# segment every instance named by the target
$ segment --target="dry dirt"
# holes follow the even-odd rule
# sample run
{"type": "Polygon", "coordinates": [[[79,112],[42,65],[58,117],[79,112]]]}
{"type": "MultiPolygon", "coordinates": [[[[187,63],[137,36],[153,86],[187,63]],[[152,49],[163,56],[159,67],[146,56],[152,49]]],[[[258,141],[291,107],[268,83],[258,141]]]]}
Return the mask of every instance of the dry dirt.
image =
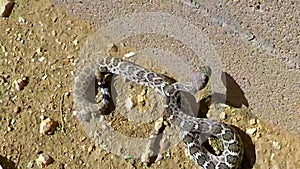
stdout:
{"type": "MultiPolygon", "coordinates": [[[[5,168],[39,168],[34,161],[38,158],[39,154],[44,153],[49,154],[55,161],[46,168],[165,168],[191,168],[195,167],[186,156],[182,144],[172,147],[168,155],[163,160],[148,167],[142,164],[139,158],[132,158],[126,159],[103,150],[86,135],[82,126],[73,115],[74,106],[72,100],[72,73],[75,68],[75,62],[80,51],[89,36],[93,35],[98,26],[110,19],[105,15],[102,20],[93,24],[89,22],[95,20],[85,15],[80,19],[65,12],[65,7],[59,8],[47,1],[27,1],[23,0],[17,2],[12,14],[9,18],[1,18],[0,23],[1,38],[0,43],[0,149],[0,164],[5,168]],[[40,116],[49,117],[59,122],[59,126],[53,135],[43,135],[39,133],[39,126],[41,122],[40,116]],[[15,82],[23,78],[27,78],[28,82],[21,91],[17,90],[15,82]]],[[[280,123],[280,118],[285,119],[291,114],[282,111],[278,104],[282,107],[291,106],[297,113],[291,115],[290,119],[297,123],[299,119],[299,100],[295,99],[299,95],[297,87],[291,89],[287,83],[287,92],[293,93],[291,100],[282,96],[283,103],[274,102],[268,88],[269,84],[261,83],[258,91],[248,92],[261,82],[273,82],[273,76],[267,76],[260,80],[262,70],[266,73],[275,69],[273,65],[278,63],[278,58],[260,62],[253,58],[244,58],[249,62],[240,62],[233,58],[249,52],[236,47],[234,52],[225,50],[223,54],[230,57],[224,61],[228,81],[234,81],[244,90],[248,106],[235,106],[221,107],[210,105],[210,111],[224,112],[227,116],[224,122],[229,123],[239,128],[246,147],[242,168],[250,168],[295,169],[299,167],[300,161],[300,143],[299,132],[292,123],[289,130],[288,122],[280,123]],[[260,111],[277,113],[275,122],[256,112],[260,111]],[[253,68],[252,61],[258,64],[267,65],[268,68],[260,69],[253,68]],[[252,67],[252,74],[258,73],[253,77],[249,77],[244,74],[250,73],[244,67],[252,67]],[[246,133],[247,129],[257,130],[249,137],[246,133]],[[257,92],[266,94],[256,96],[257,92]],[[269,105],[267,107],[261,106],[263,104],[269,105]]],[[[118,115],[110,116],[115,128],[125,134],[136,136],[151,131],[153,123],[148,124],[140,128],[134,126],[118,115]]],[[[122,42],[127,46],[117,45],[120,50],[119,56],[129,51],[139,48],[137,39],[122,42]]],[[[282,71],[283,65],[278,72],[289,78],[297,78],[291,82],[298,86],[297,80],[298,76],[295,69],[282,71]]],[[[114,7],[112,11],[102,10],[115,16],[114,10],[124,14],[128,12],[114,7]]],[[[154,37],[153,44],[162,44],[162,42],[154,37]]],[[[127,1],[135,7],[140,7],[133,1],[127,1]]],[[[162,3],[162,9],[172,7],[162,3]]],[[[219,41],[218,34],[213,42],[219,41]]],[[[297,48],[295,52],[299,51],[299,45],[294,44],[297,48]]],[[[149,39],[153,39],[152,35],[146,35],[149,39]]],[[[151,2],[153,6],[157,7],[157,3],[151,2]]],[[[283,86],[283,82],[275,86],[283,86]]],[[[196,17],[195,13],[190,18],[196,17]]],[[[261,52],[255,51],[255,55],[261,52]]]]}

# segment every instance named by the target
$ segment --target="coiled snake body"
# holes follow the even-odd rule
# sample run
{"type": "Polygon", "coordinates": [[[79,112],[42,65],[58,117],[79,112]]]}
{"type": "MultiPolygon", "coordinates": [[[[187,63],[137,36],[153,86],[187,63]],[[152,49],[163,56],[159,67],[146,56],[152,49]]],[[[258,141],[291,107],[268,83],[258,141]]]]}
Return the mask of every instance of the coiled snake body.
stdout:
{"type": "MultiPolygon", "coordinates": [[[[205,169],[217,169],[238,168],[241,162],[243,154],[243,147],[239,135],[234,132],[228,125],[220,122],[203,118],[198,118],[189,116],[182,112],[178,103],[178,96],[180,91],[189,92],[193,93],[205,87],[208,77],[205,73],[201,73],[196,76],[197,83],[188,85],[179,82],[172,84],[169,83],[164,76],[148,70],[133,63],[108,56],[99,56],[93,65],[95,66],[87,69],[80,76],[75,77],[74,90],[73,94],[76,107],[78,107],[85,110],[85,114],[80,116],[86,116],[87,112],[94,110],[86,99],[86,91],[88,87],[86,82],[89,77],[84,77],[86,73],[90,75],[89,71],[95,71],[103,73],[111,73],[121,75],[131,81],[138,83],[138,84],[152,88],[157,92],[164,97],[166,113],[170,115],[171,122],[179,128],[181,137],[186,146],[191,160],[192,160],[198,165],[205,169]],[[220,155],[216,155],[208,151],[202,144],[208,137],[212,137],[218,139],[222,142],[223,151],[220,155]]],[[[103,98],[102,104],[104,108],[109,102],[109,94],[105,86],[104,80],[100,78],[99,84],[103,98]]],[[[84,117],[85,121],[88,117],[84,117]]]]}

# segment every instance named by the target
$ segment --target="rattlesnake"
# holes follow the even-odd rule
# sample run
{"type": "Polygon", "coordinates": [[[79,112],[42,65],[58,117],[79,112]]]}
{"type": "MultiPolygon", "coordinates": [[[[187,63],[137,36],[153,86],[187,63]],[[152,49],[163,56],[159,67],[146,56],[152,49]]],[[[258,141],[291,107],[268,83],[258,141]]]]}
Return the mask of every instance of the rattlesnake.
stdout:
{"type": "Polygon", "coordinates": [[[144,86],[152,88],[157,92],[164,97],[165,103],[165,108],[167,113],[170,117],[172,125],[176,125],[179,129],[181,138],[185,144],[189,154],[190,159],[194,161],[198,165],[205,169],[215,169],[238,168],[241,162],[244,150],[240,137],[226,124],[216,121],[203,118],[197,118],[189,116],[182,112],[178,103],[179,91],[191,92],[193,93],[205,87],[208,76],[204,73],[200,73],[196,74],[194,82],[189,85],[177,82],[178,83],[170,84],[163,75],[150,71],[131,62],[109,56],[103,56],[102,54],[98,54],[93,64],[74,78],[73,94],[75,105],[80,111],[78,115],[80,120],[87,121],[92,118],[92,114],[95,112],[104,110],[109,102],[110,96],[102,76],[98,76],[102,73],[110,73],[124,76],[126,79],[144,86]],[[100,105],[95,107],[95,104],[92,104],[87,92],[89,87],[89,80],[92,76],[97,76],[100,89],[103,96],[103,99],[100,105]],[[222,153],[220,155],[216,155],[210,152],[201,144],[210,137],[221,140],[223,149],[222,153]],[[90,72],[99,72],[94,74],[90,72]]]}

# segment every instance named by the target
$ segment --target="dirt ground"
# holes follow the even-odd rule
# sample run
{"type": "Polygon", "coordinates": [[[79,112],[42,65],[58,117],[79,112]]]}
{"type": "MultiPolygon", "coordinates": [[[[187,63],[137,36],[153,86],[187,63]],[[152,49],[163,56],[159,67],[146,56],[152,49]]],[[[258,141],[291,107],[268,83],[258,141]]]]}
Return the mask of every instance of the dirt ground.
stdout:
{"type": "MultiPolygon", "coordinates": [[[[103,150],[85,133],[83,127],[73,114],[74,108],[72,97],[73,72],[75,68],[75,62],[88,37],[97,31],[96,27],[112,19],[118,13],[127,13],[129,9],[117,8],[120,4],[111,11],[105,8],[103,16],[99,22],[85,13],[80,13],[80,19],[66,12],[66,6],[57,6],[48,1],[31,1],[19,0],[16,4],[10,17],[0,19],[0,47],[0,163],[3,168],[39,168],[35,161],[39,155],[44,153],[50,155],[55,161],[46,168],[131,168],[196,168],[185,154],[183,144],[181,143],[171,148],[167,156],[162,160],[149,166],[142,164],[139,158],[125,158],[103,150]],[[41,116],[48,117],[58,122],[59,126],[53,135],[44,135],[40,133],[41,116]],[[104,14],[110,13],[110,17],[104,14]]],[[[277,67],[281,58],[269,58],[259,51],[249,52],[236,46],[230,51],[222,46],[217,49],[222,50],[224,55],[229,56],[223,62],[227,74],[226,79],[243,92],[247,101],[243,102],[243,106],[234,106],[228,101],[229,106],[221,107],[211,105],[208,110],[226,113],[226,118],[220,119],[239,128],[245,145],[245,153],[242,168],[297,169],[300,163],[300,146],[299,129],[294,124],[298,123],[300,111],[299,104],[299,77],[296,64],[293,70],[287,69],[282,65],[277,67]],[[279,88],[285,85],[284,91],[289,97],[275,94],[282,92],[275,90],[272,96],[269,91],[274,89],[272,84],[279,88]],[[266,76],[278,69],[279,78],[283,79],[280,84],[275,76],[266,76]],[[267,65],[267,68],[254,68],[258,65],[267,65]],[[253,57],[243,57],[245,53],[253,57]],[[259,90],[250,91],[257,86],[259,90]],[[275,117],[271,121],[267,116],[275,117]],[[278,97],[284,101],[278,102],[278,97]],[[262,60],[255,59],[256,55],[262,60]],[[240,61],[234,57],[241,57],[240,61]],[[249,77],[249,71],[253,75],[249,77]],[[290,118],[291,122],[285,120],[290,118]],[[287,113],[291,111],[295,114],[287,113]]],[[[153,122],[139,128],[117,114],[109,116],[115,128],[125,134],[135,136],[142,136],[152,130],[153,122]]],[[[126,46],[118,44],[120,52],[114,55],[121,56],[129,51],[136,50],[140,47],[137,39],[123,42],[126,46]]],[[[288,51],[299,53],[299,45],[296,40],[295,44],[290,44],[288,51]]],[[[212,30],[206,30],[211,36],[215,30],[212,25],[206,25],[212,30]]],[[[135,1],[127,1],[132,6],[139,7],[135,1]]],[[[162,3],[161,9],[174,7],[162,3]]],[[[212,43],[223,40],[216,35],[212,43]]],[[[163,43],[157,39],[148,43],[159,44],[163,43]]],[[[259,3],[253,3],[255,9],[259,9],[259,3]]],[[[151,1],[153,8],[157,7],[156,2],[151,1]]],[[[189,17],[195,22],[195,13],[189,17]]],[[[224,41],[225,45],[237,39],[224,41]]],[[[230,36],[223,31],[221,36],[230,36]]],[[[275,41],[278,35],[274,37],[270,42],[275,41]]],[[[251,48],[252,42],[245,45],[251,48]]],[[[75,14],[79,15],[78,11],[72,10],[75,14]]],[[[295,63],[292,59],[286,63],[295,63]]],[[[299,37],[299,32],[293,37],[299,37]]],[[[150,40],[153,35],[147,35],[150,40]]],[[[182,8],[184,15],[188,15],[182,8]]],[[[285,44],[278,47],[285,48],[285,44]]]]}

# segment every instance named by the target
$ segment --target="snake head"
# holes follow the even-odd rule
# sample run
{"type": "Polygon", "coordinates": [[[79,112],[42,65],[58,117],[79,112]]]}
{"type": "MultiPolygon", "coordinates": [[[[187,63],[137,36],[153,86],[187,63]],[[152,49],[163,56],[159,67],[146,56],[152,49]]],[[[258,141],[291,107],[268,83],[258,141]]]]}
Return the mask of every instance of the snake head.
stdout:
{"type": "Polygon", "coordinates": [[[206,86],[208,82],[210,77],[211,77],[211,68],[207,66],[204,67],[199,70],[199,71],[192,73],[191,78],[191,83],[193,87],[197,90],[201,90],[202,89],[206,86]]]}

